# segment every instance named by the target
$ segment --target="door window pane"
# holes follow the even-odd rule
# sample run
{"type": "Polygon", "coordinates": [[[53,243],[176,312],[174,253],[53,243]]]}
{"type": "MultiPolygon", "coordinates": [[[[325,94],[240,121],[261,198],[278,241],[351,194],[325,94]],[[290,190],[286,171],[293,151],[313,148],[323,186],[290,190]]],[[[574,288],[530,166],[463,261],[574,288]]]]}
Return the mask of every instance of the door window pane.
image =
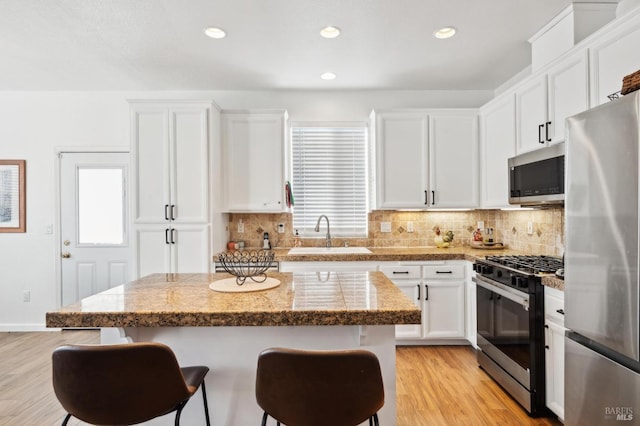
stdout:
{"type": "Polygon", "coordinates": [[[122,168],[78,168],[78,244],[105,245],[124,245],[125,196],[123,172],[122,168]]]}

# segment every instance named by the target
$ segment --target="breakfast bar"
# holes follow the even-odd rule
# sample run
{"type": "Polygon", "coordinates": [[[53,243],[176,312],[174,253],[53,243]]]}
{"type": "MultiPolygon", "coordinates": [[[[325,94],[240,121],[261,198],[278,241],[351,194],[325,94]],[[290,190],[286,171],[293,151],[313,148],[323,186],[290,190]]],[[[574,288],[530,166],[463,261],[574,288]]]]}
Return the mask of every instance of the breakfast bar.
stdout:
{"type": "MultiPolygon", "coordinates": [[[[253,291],[258,285],[249,279],[238,291],[224,292],[212,290],[209,285],[232,277],[228,274],[153,274],[92,296],[47,314],[47,326],[59,328],[92,327],[101,329],[101,343],[114,343],[126,341],[155,341],[165,343],[173,349],[181,365],[207,365],[211,370],[206,379],[212,425],[243,425],[258,424],[262,413],[255,400],[254,389],[256,363],[260,351],[269,347],[286,347],[317,350],[364,349],[375,353],[380,361],[385,387],[385,404],[379,413],[381,424],[396,425],[395,382],[395,324],[418,324],[421,319],[420,309],[380,272],[334,272],[288,273],[268,272],[269,281],[280,283],[272,289],[253,291]]],[[[204,424],[204,416],[198,404],[189,403],[183,413],[183,424],[204,424]]],[[[172,425],[172,419],[166,416],[148,423],[155,425],[172,425]]]]}

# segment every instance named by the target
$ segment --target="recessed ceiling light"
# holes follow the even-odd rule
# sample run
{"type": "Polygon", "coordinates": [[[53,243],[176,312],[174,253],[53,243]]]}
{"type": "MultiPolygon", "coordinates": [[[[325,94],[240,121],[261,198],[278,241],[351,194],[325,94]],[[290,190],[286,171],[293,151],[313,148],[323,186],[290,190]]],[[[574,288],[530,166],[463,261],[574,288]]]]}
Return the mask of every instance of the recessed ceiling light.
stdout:
{"type": "Polygon", "coordinates": [[[226,37],[226,32],[223,30],[219,28],[213,27],[209,27],[204,30],[204,33],[209,37],[216,39],[221,39],[225,37],[226,37]]]}
{"type": "Polygon", "coordinates": [[[336,78],[336,74],[332,72],[326,72],[322,74],[321,75],[320,77],[325,80],[332,80],[336,78]]]}
{"type": "Polygon", "coordinates": [[[329,38],[329,39],[338,37],[340,35],[341,31],[338,27],[331,26],[327,26],[320,31],[320,35],[325,38],[329,38]]]}
{"type": "Polygon", "coordinates": [[[446,39],[452,37],[456,34],[456,28],[454,27],[448,26],[450,27],[445,27],[441,28],[434,32],[433,36],[439,39],[446,39]]]}

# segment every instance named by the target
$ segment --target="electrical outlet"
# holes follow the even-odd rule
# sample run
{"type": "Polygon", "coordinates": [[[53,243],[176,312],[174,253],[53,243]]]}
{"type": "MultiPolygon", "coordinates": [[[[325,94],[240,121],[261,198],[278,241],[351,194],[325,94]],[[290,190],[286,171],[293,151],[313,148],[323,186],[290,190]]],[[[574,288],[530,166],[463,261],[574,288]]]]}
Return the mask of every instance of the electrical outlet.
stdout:
{"type": "Polygon", "coordinates": [[[414,222],[412,221],[408,221],[407,224],[407,232],[412,233],[414,232],[414,222]]]}
{"type": "Polygon", "coordinates": [[[45,230],[45,234],[53,234],[53,226],[54,225],[50,224],[46,226],[45,230]]]}
{"type": "Polygon", "coordinates": [[[380,224],[381,228],[381,232],[386,233],[390,233],[391,231],[391,222],[381,222],[380,224]]]}
{"type": "Polygon", "coordinates": [[[30,291],[26,290],[24,291],[23,292],[23,302],[30,302],[30,291]]]}
{"type": "Polygon", "coordinates": [[[283,223],[278,223],[277,228],[277,232],[280,233],[284,233],[285,231],[285,224],[283,223]]]}
{"type": "Polygon", "coordinates": [[[533,222],[528,222],[527,225],[527,233],[528,235],[532,235],[533,233],[533,222]]]}
{"type": "Polygon", "coordinates": [[[243,233],[245,232],[245,228],[244,224],[241,219],[238,223],[237,228],[237,232],[239,233],[243,233]]]}
{"type": "Polygon", "coordinates": [[[477,229],[483,230],[484,228],[484,221],[478,221],[477,224],[477,229]]]}

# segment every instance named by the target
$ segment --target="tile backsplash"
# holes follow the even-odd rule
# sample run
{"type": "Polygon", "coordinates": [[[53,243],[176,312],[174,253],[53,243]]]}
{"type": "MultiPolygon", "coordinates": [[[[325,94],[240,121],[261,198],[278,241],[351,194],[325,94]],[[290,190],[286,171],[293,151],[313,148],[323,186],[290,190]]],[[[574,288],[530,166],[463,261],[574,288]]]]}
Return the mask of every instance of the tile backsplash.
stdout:
{"type": "MultiPolygon", "coordinates": [[[[347,243],[352,246],[383,247],[417,247],[434,246],[434,228],[439,227],[443,233],[451,230],[454,234],[453,246],[470,245],[479,220],[484,222],[484,228],[493,227],[495,241],[503,243],[510,248],[527,253],[542,255],[562,256],[564,249],[564,208],[553,208],[538,210],[488,210],[432,212],[375,211],[369,212],[369,229],[367,238],[333,238],[333,246],[341,246],[347,243]],[[385,221],[391,224],[391,232],[381,232],[381,226],[385,221]],[[528,223],[531,223],[532,234],[528,233],[528,223]],[[412,225],[414,232],[409,232],[412,225]]],[[[287,248],[294,246],[294,233],[291,213],[279,214],[229,214],[229,241],[244,241],[246,247],[262,247],[263,233],[268,232],[273,247],[287,248]],[[277,233],[277,223],[285,223],[285,233],[277,233]],[[244,226],[244,233],[237,232],[244,226]]],[[[301,238],[301,246],[324,246],[324,224],[317,238],[301,238]]]]}

